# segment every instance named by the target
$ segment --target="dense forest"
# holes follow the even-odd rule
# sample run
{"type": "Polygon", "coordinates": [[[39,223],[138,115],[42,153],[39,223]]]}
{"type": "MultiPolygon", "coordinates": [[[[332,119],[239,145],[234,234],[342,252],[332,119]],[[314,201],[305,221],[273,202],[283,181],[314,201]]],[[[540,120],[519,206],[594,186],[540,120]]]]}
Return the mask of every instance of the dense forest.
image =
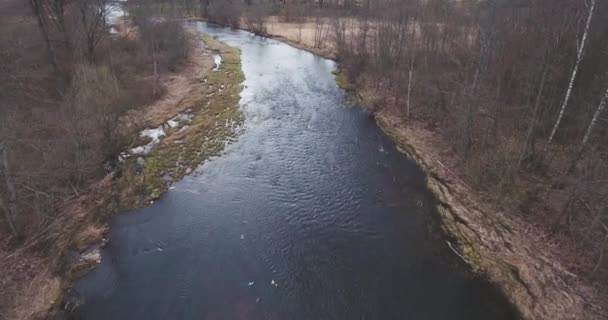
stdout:
{"type": "Polygon", "coordinates": [[[420,126],[437,133],[447,146],[441,153],[458,164],[457,169],[464,181],[491,201],[507,206],[510,213],[547,232],[549,240],[563,247],[563,261],[570,271],[601,285],[608,284],[608,150],[608,36],[608,2],[596,0],[489,0],[469,1],[447,0],[266,0],[225,0],[127,1],[135,29],[111,22],[112,2],[107,0],[25,0],[0,3],[0,251],[2,255],[34,246],[48,249],[42,240],[66,220],[64,208],[112,170],[118,153],[134,142],[130,139],[141,126],[137,119],[128,117],[128,112],[165,94],[157,76],[176,69],[187,55],[190,43],[179,19],[192,16],[270,36],[270,24],[277,21],[293,27],[299,33],[295,40],[313,51],[326,52],[338,61],[344,87],[373,112],[384,112],[406,126],[420,126]],[[157,19],[159,11],[165,18],[157,19]]]}

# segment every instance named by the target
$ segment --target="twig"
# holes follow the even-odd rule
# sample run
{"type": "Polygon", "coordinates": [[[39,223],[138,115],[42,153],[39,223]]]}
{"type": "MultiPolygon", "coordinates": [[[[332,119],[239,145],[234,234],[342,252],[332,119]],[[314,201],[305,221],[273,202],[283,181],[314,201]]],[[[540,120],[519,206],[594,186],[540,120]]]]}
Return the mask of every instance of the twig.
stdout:
{"type": "Polygon", "coordinates": [[[448,240],[446,240],[446,242],[451,250],[457,255],[465,262],[468,263],[467,259],[456,250],[448,240]]]}
{"type": "Polygon", "coordinates": [[[441,161],[437,160],[436,160],[441,166],[453,176],[463,185],[468,189],[472,190],[472,188],[467,185],[462,179],[451,170],[442,163],[441,161]]]}

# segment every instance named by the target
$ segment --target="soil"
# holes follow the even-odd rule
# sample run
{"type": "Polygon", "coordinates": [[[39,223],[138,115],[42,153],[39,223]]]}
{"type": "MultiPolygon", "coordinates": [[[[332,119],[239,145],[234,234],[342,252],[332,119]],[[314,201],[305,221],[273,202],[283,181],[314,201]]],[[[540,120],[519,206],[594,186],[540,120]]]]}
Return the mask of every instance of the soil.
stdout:
{"type": "Polygon", "coordinates": [[[159,99],[150,105],[142,109],[134,110],[131,115],[143,119],[146,126],[153,127],[157,127],[167,120],[189,108],[202,99],[203,91],[198,89],[197,82],[204,77],[214,66],[213,58],[211,58],[208,50],[204,48],[203,44],[198,41],[193,43],[188,58],[179,71],[160,75],[159,84],[165,88],[165,94],[159,99]]]}

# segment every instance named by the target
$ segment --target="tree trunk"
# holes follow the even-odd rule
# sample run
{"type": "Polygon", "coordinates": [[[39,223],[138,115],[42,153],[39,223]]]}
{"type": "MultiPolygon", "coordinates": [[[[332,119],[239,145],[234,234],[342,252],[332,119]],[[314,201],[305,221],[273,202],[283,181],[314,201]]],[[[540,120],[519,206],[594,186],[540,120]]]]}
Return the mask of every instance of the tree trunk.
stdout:
{"type": "Polygon", "coordinates": [[[594,128],[600,115],[605,108],[608,101],[608,89],[607,89],[601,101],[598,106],[590,123],[587,129],[583,139],[576,156],[571,165],[568,171],[570,173],[572,172],[578,163],[584,152],[587,146],[589,139],[594,128]]]}
{"type": "Polygon", "coordinates": [[[51,43],[47,28],[44,20],[45,18],[45,14],[44,9],[42,5],[41,0],[30,0],[30,4],[34,14],[37,20],[38,27],[40,31],[46,46],[49,63],[53,66],[54,69],[58,74],[59,70],[54,49],[51,43]]]}
{"type": "Polygon", "coordinates": [[[581,42],[577,43],[578,49],[576,62],[570,78],[569,86],[568,87],[556,121],[554,125],[545,147],[545,151],[549,144],[551,144],[563,118],[564,113],[566,109],[571,96],[572,91],[575,80],[578,72],[579,66],[583,58],[584,52],[585,47],[589,29],[592,19],[594,12],[596,0],[591,0],[591,5],[590,5],[587,19],[586,24],[581,42]]]}
{"type": "Polygon", "coordinates": [[[413,77],[415,58],[416,57],[412,57],[409,70],[408,79],[407,95],[406,110],[406,115],[407,119],[410,119],[410,109],[411,93],[413,77]]]}
{"type": "Polygon", "coordinates": [[[591,121],[587,129],[581,145],[579,150],[584,150],[586,147],[593,129],[595,126],[600,115],[605,108],[607,103],[608,97],[608,89],[607,89],[600,103],[597,108],[591,121]]]}
{"type": "Polygon", "coordinates": [[[14,184],[10,175],[8,160],[8,153],[7,148],[4,144],[0,143],[0,158],[1,164],[3,168],[5,180],[6,187],[8,195],[8,205],[4,204],[2,197],[0,197],[0,208],[5,212],[5,216],[11,230],[14,236],[18,236],[17,230],[15,226],[15,220],[17,216],[16,192],[15,189],[14,184]]]}
{"type": "Polygon", "coordinates": [[[545,65],[540,81],[539,88],[536,97],[530,126],[528,130],[525,142],[524,147],[518,161],[517,168],[521,166],[522,161],[527,158],[528,158],[530,153],[534,156],[534,143],[536,127],[537,119],[540,110],[541,100],[546,80],[547,66],[545,65]]]}

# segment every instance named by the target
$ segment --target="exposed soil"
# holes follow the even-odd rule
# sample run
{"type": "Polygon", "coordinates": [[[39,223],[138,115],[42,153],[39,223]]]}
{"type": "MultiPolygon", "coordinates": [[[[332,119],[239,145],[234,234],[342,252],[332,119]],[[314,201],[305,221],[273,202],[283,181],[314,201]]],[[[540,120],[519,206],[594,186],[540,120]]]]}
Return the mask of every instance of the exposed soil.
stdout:
{"type": "Polygon", "coordinates": [[[198,41],[194,41],[187,61],[178,72],[162,74],[159,79],[159,83],[164,88],[166,93],[159,99],[150,105],[142,109],[134,110],[131,114],[144,120],[145,126],[156,127],[181,112],[194,105],[202,99],[203,91],[199,89],[200,81],[214,66],[213,60],[210,55],[209,50],[204,48],[203,44],[198,41]]]}

